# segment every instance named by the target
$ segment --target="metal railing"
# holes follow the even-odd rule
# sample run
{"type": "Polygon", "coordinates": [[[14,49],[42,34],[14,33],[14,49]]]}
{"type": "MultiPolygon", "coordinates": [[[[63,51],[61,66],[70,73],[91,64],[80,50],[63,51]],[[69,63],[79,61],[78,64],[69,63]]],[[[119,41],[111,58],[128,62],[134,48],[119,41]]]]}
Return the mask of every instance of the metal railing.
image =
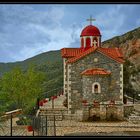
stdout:
{"type": "MultiPolygon", "coordinates": [[[[117,132],[117,129],[125,130],[126,132],[127,130],[129,131],[134,129],[138,131],[140,128],[140,124],[134,124],[124,121],[111,121],[91,120],[79,121],[77,117],[77,114],[69,114],[61,110],[59,111],[61,112],[54,112],[58,110],[55,110],[51,112],[48,112],[52,110],[46,110],[46,113],[40,114],[37,116],[21,115],[17,115],[12,118],[12,128],[11,125],[11,121],[10,123],[11,118],[4,118],[0,120],[0,124],[2,124],[2,126],[0,130],[0,136],[63,136],[68,135],[71,133],[75,133],[79,132],[80,133],[84,132],[88,132],[92,133],[97,131],[97,130],[105,132],[110,130],[109,129],[115,129],[117,132]],[[15,119],[18,118],[17,120],[15,119]]],[[[82,115],[78,114],[78,117],[83,117],[82,115]]],[[[85,117],[87,117],[88,118],[89,117],[85,115],[85,117]]]]}

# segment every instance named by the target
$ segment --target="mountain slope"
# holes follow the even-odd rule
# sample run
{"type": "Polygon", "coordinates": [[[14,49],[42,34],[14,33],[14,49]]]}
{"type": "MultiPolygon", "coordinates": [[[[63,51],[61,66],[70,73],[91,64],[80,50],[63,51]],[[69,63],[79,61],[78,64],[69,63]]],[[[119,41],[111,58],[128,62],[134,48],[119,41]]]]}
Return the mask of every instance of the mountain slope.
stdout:
{"type": "Polygon", "coordinates": [[[115,37],[109,40],[103,42],[102,45],[104,47],[119,47],[121,49],[124,56],[124,58],[126,61],[126,63],[124,65],[124,94],[126,94],[132,97],[135,96],[135,97],[140,99],[140,97],[137,95],[140,94],[140,27],[135,29],[120,36],[115,37]]]}
{"type": "Polygon", "coordinates": [[[58,88],[59,89],[48,93],[44,93],[42,96],[48,97],[52,96],[52,95],[57,93],[60,88],[62,88],[63,84],[63,70],[62,59],[60,54],[60,50],[56,51],[51,51],[43,53],[28,59],[20,62],[10,63],[0,63],[0,75],[2,76],[4,73],[9,71],[15,67],[20,67],[25,71],[27,70],[30,65],[34,65],[37,70],[45,72],[46,76],[46,81],[44,81],[44,84],[45,92],[47,92],[58,88]]]}
{"type": "MultiPolygon", "coordinates": [[[[140,27],[136,29],[135,29],[120,36],[113,37],[113,38],[103,42],[102,45],[102,47],[117,47],[121,48],[123,54],[125,59],[130,61],[129,63],[125,64],[124,70],[124,74],[126,77],[124,77],[125,85],[124,84],[126,94],[131,94],[132,96],[132,93],[127,93],[133,91],[137,91],[140,92],[140,84],[139,86],[140,80],[140,27]],[[130,87],[132,87],[132,90],[130,91],[130,87]],[[131,68],[132,66],[133,68],[133,69],[131,68]]],[[[10,63],[0,63],[0,75],[10,70],[16,66],[18,66],[25,70],[27,69],[29,65],[34,64],[38,70],[40,70],[46,73],[46,82],[44,85],[46,89],[46,91],[50,91],[51,90],[56,89],[63,86],[63,67],[62,60],[60,52],[60,50],[56,51],[51,51],[43,53],[28,59],[20,62],[10,63]]],[[[54,93],[54,91],[49,93],[48,93],[50,97],[51,95],[52,94],[56,94],[56,90],[54,93]]]]}
{"type": "Polygon", "coordinates": [[[56,62],[61,62],[62,60],[61,56],[60,55],[60,50],[56,51],[51,51],[40,54],[33,57],[25,60],[23,61],[8,63],[0,63],[0,75],[1,75],[6,72],[17,66],[20,67],[25,70],[27,69],[29,65],[36,65],[40,66],[44,64],[52,65],[53,64],[56,62]]]}
{"type": "Polygon", "coordinates": [[[117,47],[121,48],[123,54],[125,59],[126,59],[133,63],[135,66],[139,67],[140,65],[140,27],[139,27],[120,36],[113,37],[113,38],[103,42],[102,45],[104,47],[117,47]]]}

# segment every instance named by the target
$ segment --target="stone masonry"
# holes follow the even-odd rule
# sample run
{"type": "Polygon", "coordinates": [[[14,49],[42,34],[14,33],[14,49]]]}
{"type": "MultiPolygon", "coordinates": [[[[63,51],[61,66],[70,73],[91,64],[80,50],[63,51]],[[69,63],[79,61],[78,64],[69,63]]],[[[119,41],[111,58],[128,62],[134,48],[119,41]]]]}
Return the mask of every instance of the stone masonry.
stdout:
{"type": "Polygon", "coordinates": [[[107,109],[106,108],[107,104],[109,104],[110,100],[114,100],[117,105],[117,109],[115,107],[114,112],[118,111],[115,115],[116,117],[122,119],[123,117],[123,113],[122,115],[123,109],[122,105],[123,103],[123,91],[122,93],[123,86],[122,88],[123,80],[123,71],[122,73],[123,68],[122,64],[120,64],[113,60],[107,57],[99,52],[94,52],[90,54],[81,59],[74,63],[66,65],[67,77],[67,85],[68,103],[68,107],[71,111],[71,113],[75,113],[77,109],[82,109],[82,100],[85,99],[91,104],[92,104],[94,99],[100,103],[100,107],[98,111],[96,112],[100,112],[101,118],[105,119],[107,117],[105,117],[107,109]],[[106,70],[111,72],[111,74],[107,76],[102,76],[98,75],[92,76],[82,76],[80,73],[89,68],[102,68],[106,70]],[[99,82],[101,86],[101,93],[96,94],[92,92],[92,84],[95,82],[99,82]],[[93,62],[96,57],[97,62],[93,62]]]}

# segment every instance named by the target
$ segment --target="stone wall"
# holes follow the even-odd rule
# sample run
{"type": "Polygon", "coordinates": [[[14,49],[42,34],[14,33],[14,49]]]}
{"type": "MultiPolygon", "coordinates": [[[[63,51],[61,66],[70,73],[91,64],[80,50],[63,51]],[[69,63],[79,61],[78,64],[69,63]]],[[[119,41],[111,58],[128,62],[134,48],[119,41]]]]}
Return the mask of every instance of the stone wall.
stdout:
{"type": "Polygon", "coordinates": [[[93,98],[101,99],[99,100],[102,101],[107,101],[113,99],[118,102],[123,103],[122,96],[123,93],[120,93],[120,73],[121,69],[122,69],[120,64],[104,55],[98,52],[94,52],[90,54],[81,59],[76,62],[71,64],[71,71],[69,79],[71,82],[71,104],[71,108],[79,109],[82,107],[82,103],[81,102],[83,98],[83,96],[89,99],[90,101],[90,97],[92,99],[90,96],[89,97],[86,95],[91,95],[90,94],[91,87],[88,87],[88,85],[86,85],[89,91],[89,93],[85,92],[84,93],[85,88],[86,88],[84,84],[87,82],[91,83],[95,80],[97,80],[101,82],[102,93],[101,91],[100,95],[92,95],[93,98]],[[89,68],[102,68],[106,70],[111,71],[111,73],[110,77],[104,77],[104,80],[101,79],[101,77],[82,77],[80,73],[89,68]],[[96,62],[94,62],[94,58],[96,58],[99,60],[96,62]],[[108,86],[109,84],[109,88],[108,86]]]}
{"type": "Polygon", "coordinates": [[[124,112],[123,109],[124,111],[123,106],[119,106],[115,105],[117,106],[109,107],[107,108],[106,113],[106,119],[109,120],[123,120],[124,116],[124,112]]]}
{"type": "Polygon", "coordinates": [[[100,75],[102,76],[98,75],[100,76],[83,76],[83,92],[82,90],[83,94],[83,98],[87,100],[89,103],[93,103],[94,99],[95,100],[99,102],[104,102],[111,99],[112,97],[112,99],[114,98],[112,94],[110,94],[109,87],[111,84],[111,76],[104,76],[100,75]],[[99,83],[100,83],[101,87],[101,93],[93,93],[92,90],[92,85],[95,81],[99,83]],[[103,86],[104,85],[106,86],[103,86]]]}
{"type": "Polygon", "coordinates": [[[89,118],[93,119],[93,121],[95,116],[95,119],[104,120],[123,120],[124,116],[124,111],[123,106],[119,105],[115,105],[110,107],[107,105],[99,105],[101,106],[97,107],[90,108],[89,113],[89,118]]]}
{"type": "Polygon", "coordinates": [[[92,107],[86,106],[86,107],[84,106],[83,108],[75,110],[75,114],[72,114],[75,116],[75,120],[80,121],[89,121],[87,120],[91,121],[104,120],[110,120],[108,121],[115,120],[123,120],[124,118],[124,110],[123,106],[119,106],[121,105],[117,106],[117,105],[110,107],[107,106],[109,105],[101,105],[97,107],[92,107]]]}

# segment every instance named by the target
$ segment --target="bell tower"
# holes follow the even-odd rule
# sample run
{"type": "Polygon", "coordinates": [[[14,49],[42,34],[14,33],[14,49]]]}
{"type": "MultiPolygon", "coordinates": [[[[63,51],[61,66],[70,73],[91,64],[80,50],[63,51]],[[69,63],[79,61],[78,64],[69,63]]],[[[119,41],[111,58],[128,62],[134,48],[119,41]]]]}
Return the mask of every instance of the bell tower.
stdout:
{"type": "Polygon", "coordinates": [[[92,47],[100,47],[101,45],[101,37],[100,30],[96,27],[92,25],[92,21],[95,21],[95,19],[93,19],[90,15],[90,18],[86,20],[89,21],[90,21],[90,25],[86,26],[82,31],[80,36],[81,40],[81,49],[87,50],[88,49],[92,47]]]}

